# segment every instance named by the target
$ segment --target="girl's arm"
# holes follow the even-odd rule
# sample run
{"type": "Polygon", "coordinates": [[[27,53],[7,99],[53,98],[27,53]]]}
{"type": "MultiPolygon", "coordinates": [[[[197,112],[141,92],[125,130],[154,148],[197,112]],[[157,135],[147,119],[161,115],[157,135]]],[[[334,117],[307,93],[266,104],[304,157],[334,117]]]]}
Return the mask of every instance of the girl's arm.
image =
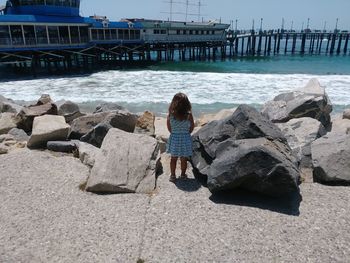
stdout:
{"type": "Polygon", "coordinates": [[[191,123],[190,128],[190,132],[191,134],[194,129],[194,121],[192,113],[189,114],[190,125],[191,123]]]}
{"type": "Polygon", "coordinates": [[[167,120],[167,128],[170,133],[171,133],[171,129],[170,120],[170,116],[168,113],[167,120]]]}

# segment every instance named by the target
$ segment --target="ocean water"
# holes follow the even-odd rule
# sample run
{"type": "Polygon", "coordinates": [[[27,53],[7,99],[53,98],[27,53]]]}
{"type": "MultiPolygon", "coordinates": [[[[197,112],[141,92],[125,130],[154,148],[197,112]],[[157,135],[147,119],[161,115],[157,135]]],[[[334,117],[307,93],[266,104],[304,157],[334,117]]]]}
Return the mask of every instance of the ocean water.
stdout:
{"type": "Polygon", "coordinates": [[[317,78],[328,94],[334,107],[334,112],[339,113],[345,108],[350,107],[350,56],[284,56],[257,58],[248,58],[211,62],[175,62],[163,63],[143,69],[131,70],[118,70],[102,71],[87,75],[65,76],[55,77],[4,79],[0,80],[0,95],[19,101],[35,101],[43,94],[50,94],[51,98],[56,101],[64,99],[76,102],[86,111],[92,110],[101,102],[115,102],[134,112],[141,112],[148,109],[159,115],[164,115],[174,94],[181,91],[187,94],[193,105],[195,115],[206,113],[216,112],[225,108],[232,108],[242,104],[249,104],[259,109],[264,103],[280,93],[290,91],[305,86],[310,79],[317,78]]]}

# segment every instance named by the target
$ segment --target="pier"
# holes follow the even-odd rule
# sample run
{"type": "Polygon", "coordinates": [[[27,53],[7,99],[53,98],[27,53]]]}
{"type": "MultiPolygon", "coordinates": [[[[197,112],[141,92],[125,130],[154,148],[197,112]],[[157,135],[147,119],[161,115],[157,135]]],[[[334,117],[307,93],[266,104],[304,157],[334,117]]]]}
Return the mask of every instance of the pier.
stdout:
{"type": "Polygon", "coordinates": [[[85,72],[90,70],[114,68],[132,66],[142,66],[165,61],[195,61],[218,60],[246,57],[258,57],[282,55],[350,55],[349,43],[350,33],[343,33],[339,32],[333,33],[303,33],[272,31],[266,32],[253,32],[246,34],[227,34],[226,41],[198,42],[189,41],[180,42],[160,41],[153,43],[134,44],[130,43],[126,44],[121,43],[117,45],[101,43],[79,49],[37,49],[22,51],[0,51],[0,64],[11,68],[16,72],[30,72],[35,75],[39,72],[57,73],[62,72],[85,72]]]}

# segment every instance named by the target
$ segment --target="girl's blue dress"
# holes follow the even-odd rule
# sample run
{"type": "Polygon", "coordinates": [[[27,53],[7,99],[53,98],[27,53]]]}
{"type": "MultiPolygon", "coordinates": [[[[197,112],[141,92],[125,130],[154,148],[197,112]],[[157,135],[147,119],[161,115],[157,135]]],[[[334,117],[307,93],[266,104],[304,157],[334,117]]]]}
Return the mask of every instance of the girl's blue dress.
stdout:
{"type": "Polygon", "coordinates": [[[174,157],[191,157],[192,155],[193,150],[192,145],[192,140],[191,136],[190,131],[191,124],[189,120],[181,120],[181,121],[176,119],[171,114],[170,119],[171,132],[167,145],[167,153],[169,153],[174,157]]]}

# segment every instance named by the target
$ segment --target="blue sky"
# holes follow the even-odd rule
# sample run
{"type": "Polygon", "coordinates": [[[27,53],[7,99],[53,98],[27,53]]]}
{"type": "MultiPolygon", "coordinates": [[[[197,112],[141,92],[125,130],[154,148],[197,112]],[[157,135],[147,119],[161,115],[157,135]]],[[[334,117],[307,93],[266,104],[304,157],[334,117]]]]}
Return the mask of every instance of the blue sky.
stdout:
{"type": "MultiPolygon", "coordinates": [[[[305,29],[309,17],[310,19],[310,28],[314,28],[323,29],[325,23],[328,30],[335,28],[336,20],[339,17],[338,28],[350,30],[350,0],[202,0],[203,5],[202,10],[205,20],[214,19],[220,19],[224,22],[230,23],[230,20],[238,20],[238,28],[251,28],[253,18],[255,21],[256,28],[260,28],[261,17],[263,20],[263,28],[272,28],[281,27],[283,17],[285,21],[285,28],[290,28],[293,20],[293,28],[301,29],[303,21],[305,29]]],[[[117,20],[126,17],[138,17],[167,19],[170,15],[163,12],[169,12],[169,4],[170,0],[134,0],[130,1],[106,0],[82,0],[81,9],[83,15],[101,14],[106,15],[111,19],[117,20]]],[[[185,5],[178,4],[174,4],[174,11],[181,12],[185,12],[185,5]]],[[[188,13],[198,13],[198,8],[192,6],[188,13]]],[[[185,15],[174,15],[173,17],[179,20],[184,20],[185,15]]],[[[197,20],[198,18],[194,16],[188,18],[191,20],[197,20]]],[[[174,0],[174,2],[186,2],[186,0],[174,0]]],[[[198,0],[188,0],[193,3],[198,3],[198,0]]]]}
{"type": "MultiPolygon", "coordinates": [[[[305,29],[309,18],[310,29],[323,29],[326,21],[326,28],[330,30],[335,28],[337,18],[339,19],[337,28],[350,30],[350,0],[202,0],[202,5],[201,12],[205,20],[222,18],[222,22],[230,23],[230,21],[238,20],[238,28],[243,29],[247,29],[251,28],[253,19],[255,20],[255,28],[260,28],[261,17],[263,20],[263,28],[280,28],[282,23],[282,18],[284,18],[286,29],[290,29],[293,21],[293,29],[301,29],[303,23],[305,29]]],[[[81,15],[88,16],[95,14],[108,16],[112,20],[117,20],[127,17],[151,18],[168,20],[169,16],[169,4],[170,0],[134,0],[130,1],[108,0],[82,0],[81,7],[81,15]]],[[[174,12],[185,12],[186,8],[184,4],[174,3],[173,8],[174,12]]],[[[198,7],[190,6],[188,13],[198,14],[198,7]]],[[[184,20],[186,16],[177,14],[172,17],[177,20],[184,20]]],[[[197,16],[189,16],[187,20],[198,20],[197,16]]],[[[199,0],[189,0],[190,3],[198,3],[199,0]]],[[[186,2],[186,0],[174,0],[174,2],[186,2]]],[[[4,4],[6,0],[0,0],[0,4],[4,4]]],[[[233,22],[234,27],[236,22],[233,22]]]]}

